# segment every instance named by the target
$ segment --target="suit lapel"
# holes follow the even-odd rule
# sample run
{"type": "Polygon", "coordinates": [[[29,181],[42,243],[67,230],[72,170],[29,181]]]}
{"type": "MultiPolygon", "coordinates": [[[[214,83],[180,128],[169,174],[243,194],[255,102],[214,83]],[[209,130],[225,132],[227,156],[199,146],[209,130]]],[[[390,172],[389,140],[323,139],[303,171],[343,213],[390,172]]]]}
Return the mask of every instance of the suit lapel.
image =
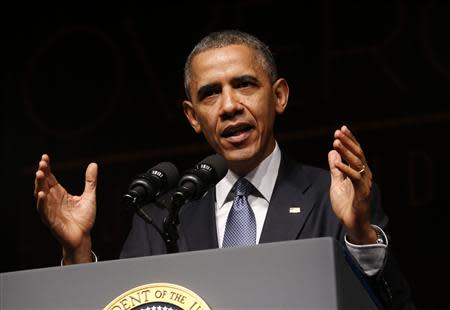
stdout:
{"type": "MultiPolygon", "coordinates": [[[[305,172],[301,164],[294,162],[283,153],[277,179],[269,206],[260,240],[260,243],[264,243],[297,239],[314,206],[312,195],[305,195],[312,185],[312,181],[305,172]]],[[[180,251],[188,251],[218,248],[217,234],[215,216],[215,188],[213,187],[206,196],[199,200],[191,202],[182,209],[180,213],[180,238],[181,240],[180,251]]]]}
{"type": "Polygon", "coordinates": [[[180,245],[180,251],[190,251],[217,248],[218,246],[215,218],[215,189],[213,188],[201,199],[190,203],[180,211],[180,237],[182,245],[180,245]]]}
{"type": "Polygon", "coordinates": [[[303,227],[315,203],[304,194],[311,185],[311,181],[304,172],[302,166],[288,159],[283,152],[278,175],[268,210],[259,243],[263,243],[296,239],[303,227]]]}

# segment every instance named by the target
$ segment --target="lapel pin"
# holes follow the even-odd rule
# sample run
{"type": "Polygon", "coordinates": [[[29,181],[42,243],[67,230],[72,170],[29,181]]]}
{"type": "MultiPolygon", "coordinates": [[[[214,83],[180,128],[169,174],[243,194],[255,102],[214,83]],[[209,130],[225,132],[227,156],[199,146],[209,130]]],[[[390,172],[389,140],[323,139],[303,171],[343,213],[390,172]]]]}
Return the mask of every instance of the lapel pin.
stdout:
{"type": "Polygon", "coordinates": [[[301,208],[299,207],[290,207],[289,209],[289,213],[294,214],[299,213],[301,212],[301,208]]]}

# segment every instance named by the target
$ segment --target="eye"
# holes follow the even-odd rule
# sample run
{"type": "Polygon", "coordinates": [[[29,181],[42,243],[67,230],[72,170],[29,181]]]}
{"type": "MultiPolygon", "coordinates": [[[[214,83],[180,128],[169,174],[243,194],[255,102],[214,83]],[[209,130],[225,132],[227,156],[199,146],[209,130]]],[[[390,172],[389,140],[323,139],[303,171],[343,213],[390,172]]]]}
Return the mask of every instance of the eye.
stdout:
{"type": "Polygon", "coordinates": [[[239,89],[240,88],[245,88],[250,87],[255,85],[252,82],[248,81],[243,81],[241,82],[237,85],[239,89]]]}
{"type": "Polygon", "coordinates": [[[208,85],[204,87],[203,87],[199,90],[198,95],[199,101],[202,101],[206,99],[214,96],[220,94],[222,90],[220,86],[221,85],[208,85]]]}
{"type": "Polygon", "coordinates": [[[205,102],[211,102],[215,96],[216,96],[221,92],[216,90],[214,91],[209,91],[203,94],[203,95],[200,99],[200,101],[205,102]]]}
{"type": "Polygon", "coordinates": [[[247,75],[243,75],[245,76],[240,76],[232,80],[232,86],[236,89],[250,89],[257,88],[260,84],[257,78],[253,76],[247,75]]]}
{"type": "Polygon", "coordinates": [[[218,89],[212,89],[208,91],[205,94],[205,98],[210,97],[216,95],[220,93],[220,90],[218,89]]]}

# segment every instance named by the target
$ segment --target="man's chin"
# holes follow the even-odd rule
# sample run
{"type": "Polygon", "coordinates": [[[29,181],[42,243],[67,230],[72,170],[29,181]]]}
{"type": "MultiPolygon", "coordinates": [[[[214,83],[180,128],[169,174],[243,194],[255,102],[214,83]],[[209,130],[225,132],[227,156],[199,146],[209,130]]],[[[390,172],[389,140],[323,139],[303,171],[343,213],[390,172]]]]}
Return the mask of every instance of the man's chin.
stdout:
{"type": "Polygon", "coordinates": [[[249,147],[245,148],[243,148],[231,150],[225,150],[223,154],[224,158],[230,163],[228,164],[234,164],[234,165],[242,163],[243,164],[250,162],[255,159],[256,155],[253,149],[249,147]]]}

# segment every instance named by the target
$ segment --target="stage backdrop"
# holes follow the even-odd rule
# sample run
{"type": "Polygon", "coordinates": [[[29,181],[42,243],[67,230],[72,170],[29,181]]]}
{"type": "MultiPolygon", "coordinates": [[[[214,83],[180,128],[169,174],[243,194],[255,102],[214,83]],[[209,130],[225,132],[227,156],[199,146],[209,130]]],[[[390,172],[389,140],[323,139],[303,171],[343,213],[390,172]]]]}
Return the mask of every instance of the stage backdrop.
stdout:
{"type": "Polygon", "coordinates": [[[131,212],[120,205],[120,198],[135,175],[148,169],[161,161],[173,161],[182,172],[212,152],[201,137],[194,134],[183,115],[179,105],[184,98],[182,74],[184,61],[191,48],[202,36],[213,30],[235,28],[251,32],[272,46],[282,76],[289,82],[291,93],[289,107],[277,124],[278,143],[299,161],[327,168],[327,154],[331,147],[333,130],[346,123],[360,141],[382,192],[384,205],[391,221],[391,248],[396,252],[401,268],[409,280],[418,305],[428,309],[448,308],[449,304],[440,285],[449,260],[441,252],[448,242],[447,216],[450,205],[447,192],[449,175],[450,79],[450,7],[447,2],[425,1],[415,4],[404,1],[349,3],[334,1],[246,1],[245,0],[138,6],[80,4],[61,8],[25,4],[2,9],[1,108],[1,157],[3,250],[1,272],[59,265],[61,250],[37,215],[33,193],[34,173],[41,154],[47,153],[51,156],[53,169],[59,180],[71,193],[82,193],[84,172],[88,163],[94,161],[99,164],[97,221],[93,234],[93,246],[101,261],[116,258],[130,226],[131,212]]]}

